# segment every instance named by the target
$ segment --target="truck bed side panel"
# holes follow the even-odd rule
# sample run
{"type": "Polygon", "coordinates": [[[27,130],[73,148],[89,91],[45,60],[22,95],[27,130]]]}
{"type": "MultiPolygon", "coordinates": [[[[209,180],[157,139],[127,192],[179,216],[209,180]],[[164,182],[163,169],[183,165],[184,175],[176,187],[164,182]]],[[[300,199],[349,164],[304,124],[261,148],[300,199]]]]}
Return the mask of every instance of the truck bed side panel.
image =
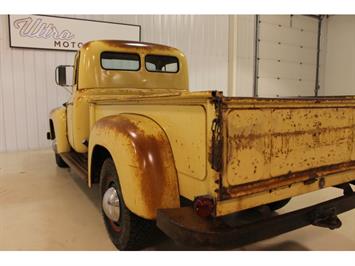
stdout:
{"type": "Polygon", "coordinates": [[[334,107],[320,108],[305,107],[301,108],[272,108],[250,109],[231,109],[227,115],[227,134],[226,179],[227,185],[237,185],[262,180],[319,167],[347,162],[354,160],[354,109],[349,107],[340,108],[334,107]]]}
{"type": "Polygon", "coordinates": [[[210,189],[208,180],[206,179],[207,175],[207,142],[208,142],[206,125],[207,123],[207,117],[206,110],[204,105],[180,105],[144,104],[92,104],[91,117],[91,125],[97,121],[106,116],[124,113],[132,113],[144,115],[156,121],[163,129],[167,135],[172,149],[179,180],[179,186],[180,194],[192,200],[196,195],[203,195],[209,193],[210,189]]]}

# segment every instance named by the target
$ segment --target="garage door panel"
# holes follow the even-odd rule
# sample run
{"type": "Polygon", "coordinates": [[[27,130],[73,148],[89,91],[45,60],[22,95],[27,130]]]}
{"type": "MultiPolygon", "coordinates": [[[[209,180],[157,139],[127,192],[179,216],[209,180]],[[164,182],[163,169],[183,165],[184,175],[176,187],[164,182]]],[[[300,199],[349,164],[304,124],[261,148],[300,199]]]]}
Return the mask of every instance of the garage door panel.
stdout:
{"type": "Polygon", "coordinates": [[[300,15],[290,16],[264,15],[259,17],[258,28],[258,36],[257,87],[259,96],[268,97],[306,96],[310,96],[314,95],[317,61],[317,52],[318,20],[316,19],[300,15]]]}
{"type": "Polygon", "coordinates": [[[290,15],[279,15],[275,16],[265,15],[260,15],[259,17],[259,21],[261,21],[261,23],[273,24],[276,25],[289,26],[290,24],[290,15]]]}
{"type": "Polygon", "coordinates": [[[279,80],[271,78],[264,78],[260,77],[259,80],[259,85],[264,89],[259,92],[259,97],[280,97],[313,96],[314,92],[308,88],[314,88],[314,82],[310,81],[304,81],[300,82],[296,80],[284,79],[279,80]]]}
{"type": "Polygon", "coordinates": [[[259,39],[262,41],[269,41],[278,43],[279,42],[286,44],[290,44],[299,46],[315,48],[317,47],[317,35],[312,32],[304,31],[295,28],[283,27],[284,26],[279,27],[271,24],[264,23],[260,23],[259,34],[259,39]]]}
{"type": "Polygon", "coordinates": [[[259,42],[259,58],[266,59],[272,59],[286,61],[293,61],[298,64],[302,62],[304,64],[315,64],[316,54],[316,49],[309,49],[294,47],[293,46],[279,45],[275,43],[263,42],[259,42]]]}
{"type": "Polygon", "coordinates": [[[281,25],[285,27],[290,27],[295,28],[301,30],[313,32],[313,33],[317,35],[318,27],[317,23],[315,23],[315,19],[310,17],[305,16],[301,16],[279,15],[275,16],[271,15],[260,15],[258,20],[262,22],[261,23],[273,24],[274,25],[281,25]]]}
{"type": "Polygon", "coordinates": [[[259,73],[262,73],[263,77],[269,77],[278,78],[276,77],[295,78],[305,80],[314,80],[316,73],[315,69],[313,65],[306,65],[294,64],[290,63],[276,62],[272,60],[259,60],[259,73]]]}
{"type": "Polygon", "coordinates": [[[292,26],[296,28],[302,29],[306,31],[313,32],[313,34],[317,35],[318,29],[318,25],[317,21],[313,18],[304,16],[293,16],[292,26]]]}

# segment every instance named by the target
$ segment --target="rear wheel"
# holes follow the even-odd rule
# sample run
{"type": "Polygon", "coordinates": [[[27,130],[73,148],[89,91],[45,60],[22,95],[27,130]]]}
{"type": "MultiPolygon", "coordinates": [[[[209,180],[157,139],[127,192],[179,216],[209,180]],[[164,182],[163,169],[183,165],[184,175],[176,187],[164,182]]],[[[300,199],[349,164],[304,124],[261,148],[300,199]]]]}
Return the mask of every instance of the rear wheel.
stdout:
{"type": "Polygon", "coordinates": [[[286,199],[274,202],[268,204],[269,208],[273,211],[275,211],[282,208],[286,205],[288,204],[291,199],[292,198],[288,198],[286,199]]]}
{"type": "Polygon", "coordinates": [[[55,160],[58,167],[63,168],[68,168],[68,166],[59,154],[55,153],[55,160]]]}
{"type": "Polygon", "coordinates": [[[102,213],[107,231],[113,244],[120,250],[137,250],[146,246],[150,241],[154,235],[155,227],[154,221],[147,220],[137,216],[126,207],[122,194],[121,189],[113,160],[109,158],[104,161],[100,175],[100,188],[102,203],[102,213]]]}

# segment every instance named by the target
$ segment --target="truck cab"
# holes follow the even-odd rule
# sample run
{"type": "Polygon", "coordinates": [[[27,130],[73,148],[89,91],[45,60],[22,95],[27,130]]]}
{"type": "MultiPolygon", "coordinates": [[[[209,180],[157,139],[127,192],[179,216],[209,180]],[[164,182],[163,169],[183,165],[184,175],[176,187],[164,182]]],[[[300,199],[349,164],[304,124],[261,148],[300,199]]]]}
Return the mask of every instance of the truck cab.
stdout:
{"type": "MultiPolygon", "coordinates": [[[[116,95],[155,94],[153,93],[188,91],[188,84],[187,65],[184,55],[176,49],[144,43],[108,41],[94,41],[84,45],[75,57],[75,65],[68,70],[73,72],[72,83],[62,85],[70,85],[72,90],[72,98],[66,103],[67,117],[68,140],[71,148],[79,153],[83,153],[87,152],[87,147],[82,143],[88,140],[89,134],[89,102],[91,99],[110,98],[114,99],[116,95]]],[[[68,71],[67,66],[63,66],[66,67],[63,71],[68,71]]]]}

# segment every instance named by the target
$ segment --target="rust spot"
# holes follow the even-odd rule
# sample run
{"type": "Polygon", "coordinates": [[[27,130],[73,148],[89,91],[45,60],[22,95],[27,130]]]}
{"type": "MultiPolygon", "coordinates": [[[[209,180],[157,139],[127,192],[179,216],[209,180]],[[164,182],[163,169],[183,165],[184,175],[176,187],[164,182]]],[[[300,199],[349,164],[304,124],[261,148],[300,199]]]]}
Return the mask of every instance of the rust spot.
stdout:
{"type": "Polygon", "coordinates": [[[322,178],[320,178],[319,183],[319,188],[321,189],[325,187],[325,180],[322,176],[322,178]]]}
{"type": "MultiPolygon", "coordinates": [[[[355,169],[355,161],[349,161],[349,162],[331,165],[328,165],[320,167],[283,175],[260,181],[256,181],[241,185],[231,186],[225,190],[223,195],[221,195],[222,199],[226,199],[248,195],[253,194],[264,191],[272,190],[284,186],[289,186],[295,183],[302,182],[311,183],[317,176],[326,176],[332,174],[340,173],[346,171],[355,169]]],[[[325,183],[322,180],[321,183],[325,183]]]]}
{"type": "Polygon", "coordinates": [[[268,138],[281,138],[282,144],[282,150],[286,150],[286,154],[290,151],[286,148],[289,146],[289,142],[291,138],[304,136],[309,135],[313,136],[315,144],[319,144],[320,136],[323,134],[329,134],[337,132],[344,130],[352,130],[352,126],[343,126],[345,127],[331,128],[317,128],[310,130],[306,131],[298,130],[300,131],[284,132],[281,133],[277,132],[272,133],[258,134],[252,133],[248,135],[240,134],[236,134],[229,137],[230,141],[229,145],[234,142],[239,149],[251,149],[256,147],[260,147],[267,146],[260,143],[259,145],[255,144],[268,138]]]}
{"type": "Polygon", "coordinates": [[[132,121],[122,116],[109,116],[102,120],[98,121],[96,126],[111,130],[123,135],[130,140],[134,148],[135,158],[137,159],[138,167],[135,166],[137,177],[140,177],[141,189],[146,206],[149,211],[154,212],[158,208],[162,206],[163,196],[169,195],[173,196],[171,191],[164,191],[168,188],[171,188],[171,184],[168,184],[169,174],[171,174],[165,164],[173,157],[169,142],[165,136],[161,134],[155,135],[148,135],[132,121]]]}
{"type": "MultiPolygon", "coordinates": [[[[278,98],[265,98],[257,97],[259,98],[243,97],[225,97],[225,101],[227,104],[236,100],[238,100],[240,105],[242,103],[255,104],[271,104],[269,105],[275,104],[292,103],[307,104],[311,103],[312,104],[317,104],[318,109],[323,103],[327,104],[349,102],[355,100],[355,96],[319,96],[317,97],[310,97],[278,98]]],[[[296,107],[293,109],[302,108],[302,109],[305,107],[296,107]]],[[[252,106],[254,107],[250,109],[255,109],[256,106],[252,106]]],[[[284,109],[281,107],[277,109],[284,109]]],[[[242,109],[248,109],[247,107],[242,109]]],[[[290,107],[285,107],[288,108],[290,107]]]]}

